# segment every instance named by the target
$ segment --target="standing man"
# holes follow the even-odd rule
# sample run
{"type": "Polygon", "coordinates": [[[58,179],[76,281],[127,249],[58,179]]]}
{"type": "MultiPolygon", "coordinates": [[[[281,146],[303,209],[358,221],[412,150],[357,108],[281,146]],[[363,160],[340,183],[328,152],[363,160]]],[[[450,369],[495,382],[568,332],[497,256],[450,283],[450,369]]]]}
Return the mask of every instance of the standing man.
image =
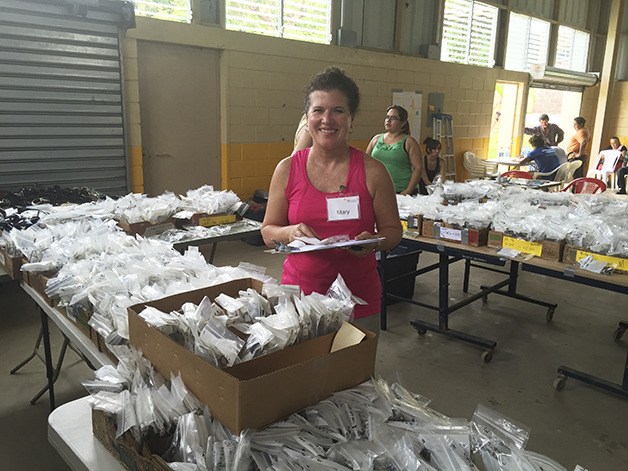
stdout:
{"type": "Polygon", "coordinates": [[[591,137],[590,131],[585,127],[586,121],[584,117],[575,117],[573,123],[575,133],[571,138],[566,150],[568,160],[570,161],[580,160],[582,164],[576,171],[574,174],[574,178],[579,178],[583,176],[588,172],[585,170],[587,163],[587,153],[586,149],[591,137]]]}
{"type": "Polygon", "coordinates": [[[531,128],[525,127],[524,134],[533,135],[537,134],[542,136],[547,146],[557,146],[564,138],[564,131],[557,125],[553,123],[549,123],[549,118],[547,114],[541,114],[539,118],[540,125],[531,128]]]}

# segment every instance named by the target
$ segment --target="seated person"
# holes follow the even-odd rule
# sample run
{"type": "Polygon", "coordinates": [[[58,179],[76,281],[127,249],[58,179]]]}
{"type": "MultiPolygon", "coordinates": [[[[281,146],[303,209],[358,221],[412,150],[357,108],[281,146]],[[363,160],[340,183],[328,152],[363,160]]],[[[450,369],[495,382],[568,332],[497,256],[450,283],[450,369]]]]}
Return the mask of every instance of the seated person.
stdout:
{"type": "Polygon", "coordinates": [[[627,148],[624,144],[623,146],[617,136],[610,137],[610,145],[606,150],[620,150],[620,157],[618,161],[614,170],[616,172],[621,168],[626,165],[626,160],[627,148]]]}
{"type": "MultiPolygon", "coordinates": [[[[559,158],[554,149],[546,145],[545,141],[542,136],[535,134],[529,140],[530,144],[535,148],[529,153],[529,155],[520,161],[518,165],[525,165],[534,162],[537,168],[539,173],[546,173],[555,171],[559,167],[560,163],[559,158]]],[[[554,174],[538,177],[541,179],[551,180],[554,176],[554,174]]]]}
{"type": "Polygon", "coordinates": [[[617,171],[617,185],[619,189],[618,189],[616,193],[621,195],[625,195],[626,193],[626,178],[628,175],[628,166],[624,166],[617,171]]]}
{"type": "Polygon", "coordinates": [[[424,156],[423,169],[421,178],[419,181],[419,193],[423,195],[428,195],[427,186],[431,185],[439,174],[442,182],[445,180],[445,159],[440,155],[441,149],[441,144],[438,140],[428,137],[423,142],[425,145],[426,152],[424,156]]]}
{"type": "Polygon", "coordinates": [[[559,163],[562,164],[567,162],[568,161],[566,151],[560,147],[556,146],[551,146],[551,147],[559,158],[559,163]]]}

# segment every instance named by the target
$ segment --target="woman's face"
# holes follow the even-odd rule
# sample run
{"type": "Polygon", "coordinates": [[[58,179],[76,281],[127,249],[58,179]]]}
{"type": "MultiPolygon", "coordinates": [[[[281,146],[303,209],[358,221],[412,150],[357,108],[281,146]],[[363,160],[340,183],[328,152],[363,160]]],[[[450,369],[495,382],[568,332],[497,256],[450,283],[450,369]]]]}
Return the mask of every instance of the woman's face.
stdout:
{"type": "Polygon", "coordinates": [[[441,151],[441,146],[434,148],[430,151],[428,155],[434,156],[438,156],[439,155],[441,151]]]}
{"type": "Polygon", "coordinates": [[[404,124],[404,121],[402,121],[397,110],[393,108],[393,109],[388,110],[385,118],[384,125],[386,131],[394,133],[400,132],[404,124]]]}
{"type": "Polygon", "coordinates": [[[309,97],[310,105],[307,114],[308,129],[315,145],[319,145],[327,149],[331,149],[340,145],[343,149],[347,147],[349,134],[352,123],[352,117],[350,112],[347,98],[341,91],[337,90],[324,91],[320,90],[311,93],[309,97]]]}

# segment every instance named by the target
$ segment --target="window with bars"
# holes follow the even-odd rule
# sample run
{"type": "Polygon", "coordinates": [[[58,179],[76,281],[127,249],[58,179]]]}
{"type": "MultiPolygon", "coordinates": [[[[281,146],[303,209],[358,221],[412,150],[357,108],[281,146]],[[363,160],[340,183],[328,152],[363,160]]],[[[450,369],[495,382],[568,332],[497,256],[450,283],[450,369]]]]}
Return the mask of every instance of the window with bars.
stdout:
{"type": "Polygon", "coordinates": [[[144,16],[158,19],[191,23],[191,16],[190,0],[133,0],[135,12],[136,16],[144,16]]]}
{"type": "Polygon", "coordinates": [[[330,28],[331,14],[331,0],[239,0],[226,0],[226,25],[227,29],[318,43],[329,44],[331,40],[330,28]]]}
{"type": "Polygon", "coordinates": [[[556,67],[571,70],[582,72],[587,72],[587,67],[590,34],[588,33],[564,26],[559,26],[555,64],[556,67]]]}
{"type": "Polygon", "coordinates": [[[470,0],[445,0],[442,41],[441,60],[451,62],[492,67],[494,63],[494,55],[498,14],[498,8],[483,3],[470,0]]]}
{"type": "Polygon", "coordinates": [[[524,71],[529,71],[531,65],[536,64],[547,65],[547,58],[549,46],[550,28],[550,23],[521,14],[511,13],[510,15],[505,64],[505,68],[509,70],[524,71]]]}

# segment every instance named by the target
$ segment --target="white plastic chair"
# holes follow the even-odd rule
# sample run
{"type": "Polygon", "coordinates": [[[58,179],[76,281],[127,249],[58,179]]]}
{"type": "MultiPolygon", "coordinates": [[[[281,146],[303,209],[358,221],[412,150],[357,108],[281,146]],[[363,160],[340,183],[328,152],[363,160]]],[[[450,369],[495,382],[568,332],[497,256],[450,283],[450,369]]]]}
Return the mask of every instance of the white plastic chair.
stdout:
{"type": "Polygon", "coordinates": [[[621,156],[621,152],[618,150],[603,150],[598,155],[593,167],[587,176],[591,176],[600,180],[601,180],[611,188],[615,188],[616,185],[615,178],[616,180],[615,167],[621,156]],[[598,169],[600,162],[602,162],[602,167],[598,169]]]}
{"type": "Polygon", "coordinates": [[[582,161],[578,160],[574,160],[576,161],[566,162],[562,164],[553,171],[549,172],[541,173],[534,173],[534,178],[537,179],[541,177],[553,175],[552,180],[561,182],[564,184],[570,182],[573,178],[575,171],[582,165],[582,161]]]}
{"type": "Polygon", "coordinates": [[[464,153],[463,160],[463,165],[467,171],[470,178],[484,178],[489,177],[493,178],[498,176],[497,164],[488,162],[482,159],[481,159],[471,152],[468,151],[464,153]]]}

